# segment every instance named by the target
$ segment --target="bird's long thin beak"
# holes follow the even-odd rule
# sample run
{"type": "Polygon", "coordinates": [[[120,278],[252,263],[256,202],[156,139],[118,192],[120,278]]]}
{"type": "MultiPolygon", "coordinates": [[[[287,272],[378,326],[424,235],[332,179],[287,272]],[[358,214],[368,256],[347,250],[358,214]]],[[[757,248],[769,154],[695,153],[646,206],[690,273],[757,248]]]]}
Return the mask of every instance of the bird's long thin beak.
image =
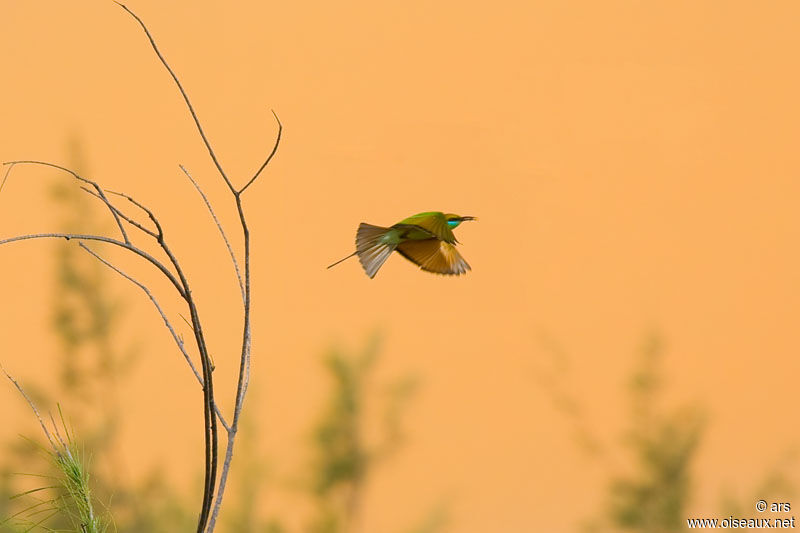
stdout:
{"type": "Polygon", "coordinates": [[[478,219],[477,217],[469,216],[463,216],[459,219],[462,221],[477,221],[478,219]]]}

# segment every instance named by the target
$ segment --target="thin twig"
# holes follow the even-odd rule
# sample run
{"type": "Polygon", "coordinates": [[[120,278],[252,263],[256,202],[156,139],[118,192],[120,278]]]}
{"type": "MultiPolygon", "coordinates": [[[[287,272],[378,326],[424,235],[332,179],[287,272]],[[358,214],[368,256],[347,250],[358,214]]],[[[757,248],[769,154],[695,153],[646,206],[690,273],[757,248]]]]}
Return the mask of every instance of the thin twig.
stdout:
{"type": "Polygon", "coordinates": [[[34,403],[30,398],[25,391],[17,381],[17,380],[10,375],[0,363],[0,369],[13,384],[22,395],[33,411],[39,422],[45,434],[53,449],[57,449],[54,439],[48,430],[39,412],[34,403]]]}
{"type": "Polygon", "coordinates": [[[233,263],[240,288],[243,304],[245,299],[245,295],[243,282],[238,263],[235,254],[223,228],[203,190],[183,165],[179,165],[179,167],[184,173],[201,196],[219,231],[223,239],[233,263]]]}
{"type": "Polygon", "coordinates": [[[129,250],[143,258],[158,268],[172,283],[184,299],[186,298],[186,293],[184,289],[172,273],[163,264],[146,252],[129,243],[123,242],[109,237],[87,234],[57,233],[45,233],[43,234],[30,234],[18,236],[0,240],[0,246],[14,242],[33,239],[50,238],[63,238],[67,240],[75,239],[79,241],[88,240],[110,243],[125,249],[129,250]]]}
{"type": "Polygon", "coordinates": [[[98,196],[110,210],[123,237],[124,243],[131,244],[128,236],[114,208],[110,202],[106,197],[98,183],[82,177],[75,172],[65,167],[47,162],[35,160],[20,160],[16,161],[4,162],[3,165],[10,165],[9,171],[15,164],[33,164],[51,167],[68,173],[78,180],[85,183],[92,185],[97,192],[98,196]]]}
{"type": "Polygon", "coordinates": [[[0,192],[2,192],[2,190],[10,173],[12,168],[13,168],[14,164],[9,164],[8,168],[5,173],[2,182],[0,182],[0,192]]]}
{"type": "Polygon", "coordinates": [[[232,192],[236,191],[222,168],[210,144],[200,123],[196,113],[182,85],[174,72],[168,64],[158,48],[150,32],[142,20],[126,6],[122,3],[116,2],[138,22],[144,31],[152,47],[162,64],[169,73],[173,79],[185,101],[201,137],[217,169],[232,192]]]}
{"type": "Polygon", "coordinates": [[[219,487],[209,523],[209,531],[213,531],[214,529],[223,498],[232,459],[236,434],[238,430],[238,424],[249,379],[250,345],[250,310],[251,302],[250,279],[250,246],[249,231],[241,200],[241,193],[234,193],[244,237],[245,285],[244,318],[242,347],[235,400],[234,411],[220,477],[219,487]]]}
{"type": "MultiPolygon", "coordinates": [[[[78,245],[105,265],[140,288],[148,297],[155,306],[165,325],[199,383],[202,387],[203,383],[200,375],[186,350],[183,342],[179,337],[157,300],[148,287],[123,271],[105,259],[83,243],[78,245]]],[[[228,425],[217,405],[213,405],[223,427],[227,430],[230,429],[228,425]]]]}
{"type": "MultiPolygon", "coordinates": [[[[249,383],[250,373],[251,331],[251,289],[250,282],[251,278],[250,259],[250,235],[242,203],[242,191],[238,191],[234,195],[243,233],[245,273],[245,290],[244,313],[243,336],[233,418],[220,477],[219,488],[209,524],[209,531],[213,531],[221,505],[232,460],[235,437],[238,430],[239,419],[249,383]]],[[[279,140],[277,138],[273,151],[277,149],[279,140]]],[[[267,163],[271,159],[272,154],[267,159],[267,163]]],[[[253,179],[259,177],[257,172],[253,179]]]]}
{"type": "MultiPolygon", "coordinates": [[[[158,238],[157,234],[126,215],[120,210],[114,206],[111,208],[124,220],[136,228],[148,235],[154,238],[158,238]]],[[[85,187],[86,186],[81,186],[81,189],[88,193],[96,198],[101,198],[98,194],[85,187]]]]}
{"type": "Polygon", "coordinates": [[[204,532],[214,493],[217,473],[218,451],[218,441],[217,418],[214,413],[216,404],[214,399],[213,380],[213,367],[207,347],[196,305],[187,279],[177,259],[164,239],[164,232],[158,219],[150,209],[130,196],[120,192],[108,192],[125,198],[146,213],[157,229],[157,233],[154,237],[171,262],[184,290],[184,298],[189,308],[193,324],[193,331],[198,348],[202,367],[204,408],[205,454],[206,467],[205,471],[203,503],[198,521],[198,533],[204,532]]]}
{"type": "Polygon", "coordinates": [[[218,436],[217,419],[213,412],[214,402],[213,375],[213,368],[200,320],[199,314],[187,279],[177,259],[164,239],[160,224],[151,211],[131,198],[125,196],[132,202],[146,212],[157,227],[159,232],[157,239],[160,246],[170,260],[179,278],[184,289],[184,299],[188,305],[193,325],[193,331],[200,356],[202,366],[203,386],[205,447],[205,456],[206,466],[205,471],[203,503],[198,521],[198,533],[203,533],[207,523],[215,490],[218,464],[218,436]]]}
{"type": "MultiPolygon", "coordinates": [[[[190,297],[191,293],[187,288],[187,302],[190,308],[192,321],[195,326],[194,331],[203,366],[205,412],[204,417],[206,433],[206,464],[204,486],[203,502],[198,522],[198,533],[205,532],[214,495],[217,471],[217,435],[216,418],[212,415],[213,389],[212,369],[197,313],[196,307],[190,297]]],[[[116,2],[139,23],[146,35],[154,51],[164,67],[168,71],[185,101],[203,142],[206,147],[213,162],[230,191],[235,194],[235,189],[223,169],[200,123],[196,113],[181,83],[159,50],[150,32],[142,20],[123,4],[116,2]]],[[[170,255],[162,239],[159,239],[163,249],[170,255]]],[[[176,264],[180,278],[185,282],[185,279],[176,264]]],[[[213,523],[207,531],[213,531],[213,523]]],[[[233,445],[228,438],[228,446],[233,445]]]]}
{"type": "Polygon", "coordinates": [[[271,111],[277,122],[278,126],[278,131],[274,145],[272,150],[264,162],[254,175],[238,192],[238,194],[242,194],[258,177],[274,156],[277,151],[281,138],[283,126],[280,120],[274,110],[271,111]]]}
{"type": "Polygon", "coordinates": [[[119,192],[108,190],[109,193],[119,196],[126,199],[132,203],[147,214],[156,227],[158,233],[154,235],[152,233],[148,232],[156,238],[160,243],[163,238],[163,230],[161,225],[151,210],[130,196],[126,194],[119,192]]]}

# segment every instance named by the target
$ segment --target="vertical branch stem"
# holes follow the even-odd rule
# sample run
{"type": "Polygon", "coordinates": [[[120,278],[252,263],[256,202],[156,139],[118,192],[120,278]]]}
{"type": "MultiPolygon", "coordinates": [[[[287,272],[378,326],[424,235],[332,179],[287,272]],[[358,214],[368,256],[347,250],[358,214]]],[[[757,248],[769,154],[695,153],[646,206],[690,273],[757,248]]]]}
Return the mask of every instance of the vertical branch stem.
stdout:
{"type": "MultiPolygon", "coordinates": [[[[203,500],[198,520],[197,533],[205,533],[215,489],[218,455],[217,420],[213,412],[214,401],[213,396],[213,387],[212,366],[203,334],[196,306],[183,274],[179,270],[173,256],[164,243],[163,236],[159,233],[159,243],[169,256],[176,268],[186,291],[186,300],[189,307],[194,332],[202,364],[204,408],[205,472],[203,500]]],[[[202,128],[196,113],[181,83],[159,50],[154,39],[143,21],[133,12],[122,3],[117,2],[123,9],[137,21],[145,33],[154,51],[162,64],[172,78],[181,93],[203,141],[217,169],[230,190],[234,190],[202,128]]]]}
{"type": "Polygon", "coordinates": [[[233,193],[243,232],[244,250],[244,318],[242,346],[233,419],[229,430],[225,456],[221,472],[219,486],[213,511],[210,519],[208,533],[213,532],[221,505],[232,460],[236,434],[240,416],[249,383],[250,373],[251,338],[251,278],[250,255],[250,234],[242,202],[242,194],[258,177],[274,156],[280,143],[282,131],[282,125],[277,115],[272,111],[278,124],[278,131],[273,148],[265,161],[243,188],[233,193]]]}

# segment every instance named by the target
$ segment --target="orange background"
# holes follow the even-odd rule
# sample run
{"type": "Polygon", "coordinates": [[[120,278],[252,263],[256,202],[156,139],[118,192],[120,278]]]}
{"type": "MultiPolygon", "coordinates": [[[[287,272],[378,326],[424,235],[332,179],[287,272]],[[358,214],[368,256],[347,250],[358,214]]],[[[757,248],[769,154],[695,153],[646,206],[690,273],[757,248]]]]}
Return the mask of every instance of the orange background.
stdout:
{"type": "MultiPolygon", "coordinates": [[[[376,328],[384,334],[381,374],[415,373],[424,384],[408,416],[409,443],[373,477],[365,504],[365,531],[391,531],[442,500],[451,505],[451,530],[459,533],[570,531],[602,503],[607,471],[577,449],[569,424],[540,385],[541,373],[553,365],[551,338],[569,355],[569,383],[597,433],[614,448],[628,412],[624,386],[642,340],[654,330],[666,340],[665,371],[675,403],[699,401],[711,421],[699,455],[693,509],[700,515],[715,515],[721,490],[745,493],[774,464],[796,479],[797,464],[779,462],[800,436],[796,420],[800,297],[800,198],[799,9],[795,2],[365,2],[203,3],[132,1],[129,6],[143,18],[186,88],[223,165],[236,183],[245,183],[271,147],[276,130],[269,109],[276,109],[286,128],[277,159],[245,196],[253,238],[254,350],[251,404],[261,423],[262,448],[278,478],[291,476],[303,462],[308,425],[326,391],[319,356],[332,342],[357,349],[376,328]],[[456,280],[427,275],[396,256],[370,281],[354,259],[329,271],[324,266],[350,252],[358,222],[387,225],[426,209],[478,216],[455,231],[472,272],[456,280]]],[[[231,396],[239,332],[237,290],[227,256],[201,201],[176,165],[185,164],[212,199],[236,246],[241,245],[234,212],[177,92],[135,22],[113,3],[4,3],[0,38],[0,160],[32,158],[67,164],[66,139],[76,137],[84,143],[90,177],[134,195],[159,213],[195,288],[215,358],[221,403],[231,396]]],[[[124,280],[114,280],[134,318],[129,335],[146,337],[142,362],[121,394],[127,415],[124,457],[133,475],[152,463],[163,463],[173,478],[187,484],[201,462],[199,389],[144,296],[124,280]]],[[[23,243],[1,250],[0,361],[24,382],[46,385],[51,350],[46,314],[52,273],[50,245],[23,243]]],[[[0,196],[0,237],[52,228],[45,187],[60,174],[33,167],[17,167],[0,196]]],[[[0,387],[4,435],[35,430],[26,408],[10,387],[0,387]]],[[[151,271],[114,250],[107,255],[152,284],[173,317],[183,310],[151,271]]]]}

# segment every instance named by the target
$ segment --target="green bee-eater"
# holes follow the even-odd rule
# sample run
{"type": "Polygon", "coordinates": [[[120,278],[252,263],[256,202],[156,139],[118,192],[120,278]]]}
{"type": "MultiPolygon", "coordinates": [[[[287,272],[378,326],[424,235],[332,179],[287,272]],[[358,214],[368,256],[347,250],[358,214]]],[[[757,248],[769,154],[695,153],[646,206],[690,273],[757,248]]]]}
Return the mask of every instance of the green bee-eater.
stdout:
{"type": "Polygon", "coordinates": [[[452,230],[464,221],[475,220],[475,217],[437,212],[424,212],[409,217],[390,227],[380,227],[361,222],[356,235],[356,251],[328,267],[332,267],[353,256],[357,255],[362,266],[369,277],[373,278],[382,265],[395,250],[425,271],[447,275],[461,275],[471,268],[455,248],[457,241],[452,230]]]}

